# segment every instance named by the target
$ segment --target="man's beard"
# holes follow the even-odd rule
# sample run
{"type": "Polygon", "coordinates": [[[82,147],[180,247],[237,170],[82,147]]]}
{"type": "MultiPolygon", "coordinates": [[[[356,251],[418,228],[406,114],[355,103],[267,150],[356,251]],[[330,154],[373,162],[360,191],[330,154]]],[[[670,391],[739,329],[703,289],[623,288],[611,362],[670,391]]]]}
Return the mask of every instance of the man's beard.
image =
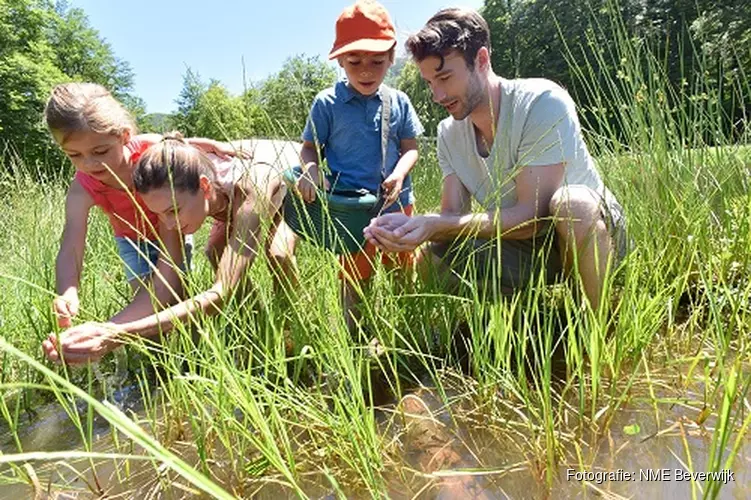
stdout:
{"type": "Polygon", "coordinates": [[[482,102],[485,97],[485,93],[479,76],[473,72],[470,76],[468,83],[467,90],[463,99],[459,99],[462,107],[459,111],[461,115],[452,115],[455,120],[462,120],[468,117],[482,102]]]}

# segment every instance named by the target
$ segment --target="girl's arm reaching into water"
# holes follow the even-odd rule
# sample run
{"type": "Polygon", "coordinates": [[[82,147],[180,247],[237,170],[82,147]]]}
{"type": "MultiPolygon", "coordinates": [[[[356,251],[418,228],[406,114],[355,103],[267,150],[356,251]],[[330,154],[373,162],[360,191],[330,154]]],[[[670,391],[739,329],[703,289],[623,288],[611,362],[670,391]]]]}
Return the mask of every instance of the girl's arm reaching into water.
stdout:
{"type": "Polygon", "coordinates": [[[186,322],[196,313],[215,314],[221,310],[228,299],[234,294],[248,293],[252,286],[247,280],[246,275],[258,252],[262,235],[264,223],[270,223],[281,202],[283,192],[281,179],[273,173],[273,168],[263,165],[255,165],[243,182],[245,198],[234,214],[232,233],[220,260],[214,285],[207,290],[157,313],[125,323],[87,323],[71,328],[60,334],[60,348],[56,335],[51,335],[44,343],[44,351],[51,361],[60,361],[63,357],[65,362],[73,364],[94,361],[119,346],[122,337],[128,335],[152,336],[170,331],[175,323],[186,322]]]}
{"type": "MultiPolygon", "coordinates": [[[[87,227],[87,216],[93,201],[74,179],[66,203],[66,222],[56,268],[57,286],[58,295],[52,304],[61,329],[71,327],[71,320],[78,312],[79,305],[77,291],[82,264],[87,227]]],[[[115,324],[127,323],[153,314],[157,310],[180,301],[183,296],[182,282],[177,268],[179,264],[185,261],[183,253],[183,239],[177,231],[163,229],[160,225],[159,236],[167,253],[160,258],[150,286],[141,287],[129,305],[110,319],[110,323],[115,324]]],[[[51,346],[47,340],[43,344],[44,350],[49,353],[51,346]]]]}
{"type": "Polygon", "coordinates": [[[79,308],[78,289],[83,261],[89,211],[94,204],[93,200],[78,182],[74,178],[68,190],[65,203],[65,222],[60,247],[56,261],[56,297],[53,301],[53,308],[58,324],[62,329],[71,326],[71,319],[77,315],[79,308]]]}

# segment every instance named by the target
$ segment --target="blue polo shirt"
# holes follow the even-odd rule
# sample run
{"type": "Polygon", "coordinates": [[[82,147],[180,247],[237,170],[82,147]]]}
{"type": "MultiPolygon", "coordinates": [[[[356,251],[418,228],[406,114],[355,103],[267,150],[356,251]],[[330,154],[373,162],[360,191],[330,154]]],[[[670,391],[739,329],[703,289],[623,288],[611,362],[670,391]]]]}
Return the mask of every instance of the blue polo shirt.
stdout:
{"type": "MultiPolygon", "coordinates": [[[[354,188],[365,188],[375,194],[383,180],[381,173],[381,94],[384,84],[371,96],[364,96],[353,89],[343,80],[332,87],[320,92],[315,98],[302,136],[303,140],[312,142],[325,147],[324,151],[328,167],[338,182],[354,188]]],[[[393,172],[400,157],[400,140],[419,137],[423,129],[415,110],[406,94],[395,89],[390,89],[391,99],[390,125],[385,168],[387,177],[393,172]]],[[[414,202],[411,178],[409,174],[405,179],[399,201],[390,207],[389,212],[414,202]]]]}

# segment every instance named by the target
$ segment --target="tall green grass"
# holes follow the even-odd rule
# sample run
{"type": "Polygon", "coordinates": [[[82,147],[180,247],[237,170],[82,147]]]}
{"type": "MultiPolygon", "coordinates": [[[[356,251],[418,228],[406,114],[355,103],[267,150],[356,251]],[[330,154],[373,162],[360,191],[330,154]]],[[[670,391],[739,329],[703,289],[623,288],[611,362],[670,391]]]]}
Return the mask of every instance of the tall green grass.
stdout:
{"type": "MultiPolygon", "coordinates": [[[[55,328],[50,309],[65,179],[36,180],[31,168],[1,182],[3,218],[0,222],[0,279],[5,295],[0,303],[2,414],[9,438],[2,454],[19,453],[1,461],[13,465],[2,473],[1,482],[39,483],[31,457],[59,460],[52,450],[27,449],[23,437],[38,405],[53,398],[68,412],[80,444],[77,449],[93,491],[107,492],[97,475],[95,413],[110,422],[108,457],[130,471],[146,456],[157,480],[125,485],[134,492],[171,490],[170,474],[179,474],[183,485],[219,495],[219,487],[230,495],[350,496],[417,495],[463,483],[503,491],[573,494],[598,485],[566,485],[560,470],[618,466],[617,452],[608,462],[602,459],[602,449],[635,446],[630,439],[665,440],[672,429],[699,426],[710,441],[705,449],[692,433],[675,439],[674,454],[688,469],[717,471],[736,466],[735,455],[747,445],[749,372],[751,203],[751,149],[723,138],[713,88],[672,89],[667,85],[660,57],[644,41],[632,40],[616,16],[611,25],[598,27],[616,41],[613,51],[595,54],[602,61],[581,59],[575,47],[568,55],[573,73],[588,86],[597,108],[584,128],[601,131],[587,136],[603,176],[626,210],[633,249],[608,282],[606,305],[598,316],[582,309],[576,282],[548,287],[538,285],[491,303],[468,281],[461,294],[449,293],[434,283],[395,284],[398,278],[380,267],[362,303],[362,323],[353,336],[346,328],[339,305],[336,261],[328,254],[303,244],[300,249],[301,285],[283,302],[273,292],[269,273],[261,258],[250,274],[259,292],[251,298],[236,298],[219,316],[179,326],[160,342],[129,341],[128,356],[105,360],[100,367],[80,370],[42,369],[39,342],[55,328]],[[127,383],[137,386],[144,409],[130,416],[113,410],[112,371],[131,369],[127,383]],[[464,333],[471,356],[463,374],[457,330],[464,333]],[[647,415],[634,426],[624,435],[623,417],[638,411],[647,415]],[[295,352],[286,354],[282,330],[290,330],[295,352]],[[384,353],[374,357],[367,346],[375,337],[384,353]],[[614,74],[599,74],[600,67],[615,67],[614,74]],[[615,116],[621,133],[610,129],[615,116]]],[[[104,218],[95,215],[89,235],[81,298],[83,319],[105,319],[127,300],[128,294],[104,218]]],[[[419,212],[437,209],[440,179],[432,143],[425,142],[414,174],[419,212]]],[[[188,280],[189,290],[198,291],[212,280],[208,264],[199,257],[188,280]]],[[[686,485],[686,493],[716,498],[722,483],[686,485]]],[[[69,489],[73,480],[57,477],[54,488],[69,489]]],[[[738,86],[738,99],[751,100],[748,87],[738,86]]],[[[205,239],[205,232],[198,234],[197,249],[205,239]]]]}

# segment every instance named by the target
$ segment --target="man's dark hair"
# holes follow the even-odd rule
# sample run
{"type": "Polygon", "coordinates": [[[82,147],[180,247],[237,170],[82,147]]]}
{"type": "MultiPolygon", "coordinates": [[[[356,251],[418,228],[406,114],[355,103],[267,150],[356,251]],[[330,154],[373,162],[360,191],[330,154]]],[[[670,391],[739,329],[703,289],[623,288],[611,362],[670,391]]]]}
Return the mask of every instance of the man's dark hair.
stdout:
{"type": "Polygon", "coordinates": [[[444,57],[454,50],[459,51],[463,56],[470,70],[474,69],[474,61],[480,48],[484,46],[490,50],[490,35],[488,25],[482,16],[475,11],[458,8],[449,8],[441,10],[428,20],[425,26],[417,33],[409,37],[406,43],[406,48],[415,60],[419,62],[431,56],[438,57],[441,61],[438,69],[442,69],[444,62],[444,57]]]}

